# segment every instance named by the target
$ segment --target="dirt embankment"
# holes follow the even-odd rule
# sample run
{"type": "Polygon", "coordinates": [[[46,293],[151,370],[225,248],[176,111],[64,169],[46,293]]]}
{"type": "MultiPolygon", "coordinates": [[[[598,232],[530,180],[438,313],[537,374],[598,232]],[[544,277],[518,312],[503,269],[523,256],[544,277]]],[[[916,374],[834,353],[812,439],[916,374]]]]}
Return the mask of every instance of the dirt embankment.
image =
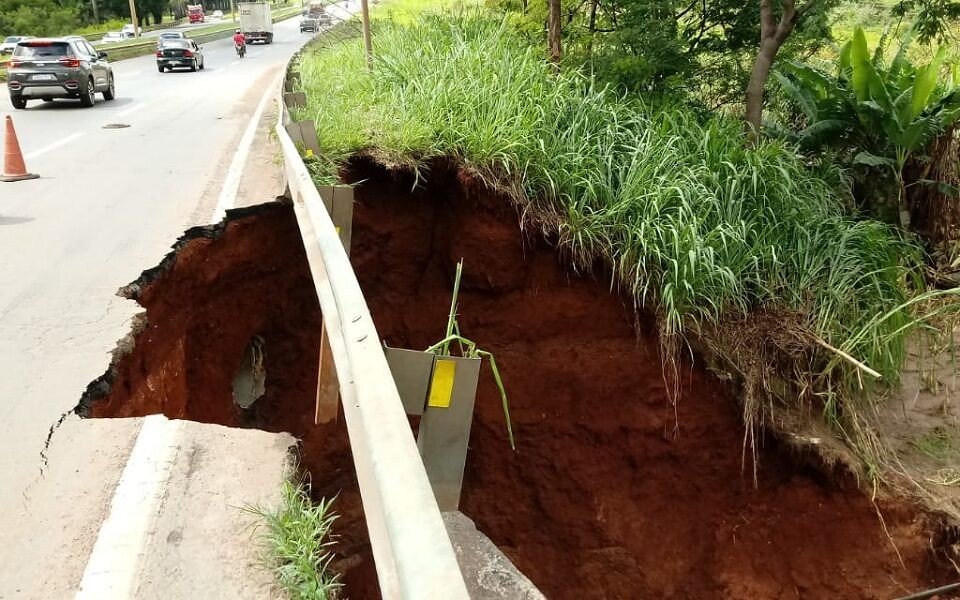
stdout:
{"type": "Polygon", "coordinates": [[[375,597],[378,590],[344,423],[315,428],[313,421],[318,367],[321,314],[291,204],[272,203],[230,212],[226,225],[189,229],[163,261],[121,292],[145,308],[145,319],[132,338],[121,343],[114,364],[102,377],[90,385],[77,411],[85,417],[129,417],[160,413],[170,417],[231,426],[290,432],[302,440],[297,464],[312,475],[313,491],[317,497],[341,496],[337,502],[340,568],[350,589],[357,590],[361,597],[375,597]],[[264,342],[265,394],[245,411],[233,402],[232,382],[251,340],[257,334],[264,342]]]}
{"type": "MultiPolygon", "coordinates": [[[[840,484],[767,445],[761,457],[758,487],[741,467],[742,428],[732,393],[696,365],[685,364],[681,401],[673,407],[662,378],[656,337],[648,323],[636,324],[630,301],[610,292],[607,276],[580,277],[565,267],[547,241],[520,233],[518,216],[509,203],[438,163],[415,192],[411,176],[394,176],[368,162],[356,162],[344,176],[358,182],[352,256],[379,331],[390,345],[424,348],[442,336],[456,260],[466,260],[460,307],[462,332],[496,354],[509,393],[518,449],[509,449],[497,392],[486,369],[482,375],[461,507],[550,598],[889,598],[945,581],[946,571],[931,550],[939,544],[937,523],[903,506],[881,504],[889,533],[904,560],[902,565],[869,500],[849,483],[840,484]]],[[[341,494],[337,503],[340,562],[351,599],[376,598],[377,590],[348,446],[342,424],[319,428],[312,425],[321,319],[291,206],[275,204],[235,213],[224,229],[191,229],[173,254],[126,291],[146,308],[146,324],[133,340],[134,345],[87,394],[79,410],[93,417],[130,416],[161,412],[171,417],[293,433],[303,439],[302,464],[312,475],[316,495],[341,494]],[[265,340],[266,395],[245,411],[232,402],[231,381],[254,334],[265,340]]]]}
{"type": "Polygon", "coordinates": [[[456,260],[464,258],[465,272],[460,299],[462,333],[496,355],[509,394],[518,448],[513,454],[507,442],[498,393],[487,371],[481,377],[462,508],[550,598],[889,598],[934,585],[949,575],[931,551],[937,524],[906,507],[883,503],[880,507],[903,566],[869,499],[848,482],[840,483],[778,451],[771,441],[762,454],[757,488],[741,464],[742,427],[733,393],[697,365],[684,364],[682,395],[674,410],[663,381],[657,338],[648,323],[636,324],[630,300],[611,292],[607,273],[579,277],[563,265],[554,247],[535,235],[521,236],[518,215],[508,202],[440,163],[427,176],[429,182],[412,193],[413,177],[391,174],[366,162],[357,162],[347,175],[349,181],[365,181],[357,190],[352,256],[380,335],[392,346],[424,348],[442,337],[456,260]]]}

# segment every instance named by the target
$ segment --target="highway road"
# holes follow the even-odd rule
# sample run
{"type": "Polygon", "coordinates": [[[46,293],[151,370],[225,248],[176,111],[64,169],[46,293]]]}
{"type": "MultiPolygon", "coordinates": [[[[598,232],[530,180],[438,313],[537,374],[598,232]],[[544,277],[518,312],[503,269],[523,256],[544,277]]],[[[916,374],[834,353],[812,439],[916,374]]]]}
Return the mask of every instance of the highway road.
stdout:
{"type": "MultiPolygon", "coordinates": [[[[275,114],[274,95],[284,63],[306,40],[295,19],[276,24],[274,45],[250,47],[246,59],[237,59],[230,39],[205,44],[205,71],[158,74],[152,55],[113,63],[119,98],[85,109],[73,102],[31,103],[27,110],[12,111],[5,92],[0,93],[0,111],[11,110],[29,170],[42,176],[38,180],[0,184],[0,598],[71,598],[94,567],[90,558],[112,506],[113,495],[141,428],[141,419],[81,420],[71,414],[87,384],[106,370],[111,350],[128,331],[138,306],[115,295],[118,289],[158,262],[186,227],[210,222],[219,209],[269,200],[283,188],[267,133],[275,114]]],[[[268,598],[269,575],[232,567],[236,561],[250,561],[249,554],[224,552],[231,535],[250,537],[236,524],[210,523],[221,539],[213,545],[201,535],[188,547],[182,527],[190,528],[190,515],[179,514],[183,526],[164,541],[178,544],[168,563],[144,561],[144,543],[158,543],[157,509],[145,512],[143,535],[113,553],[129,556],[136,582],[108,597],[247,597],[268,598]],[[205,593],[200,581],[217,584],[205,593]]],[[[215,522],[216,506],[253,504],[276,487],[290,440],[258,432],[213,433],[186,428],[176,449],[217,455],[216,440],[230,439],[261,459],[251,466],[238,462],[228,486],[215,479],[227,476],[208,470],[205,481],[186,482],[204,502],[182,510],[199,511],[215,522]]],[[[153,495],[172,497],[175,492],[160,490],[153,495]]]]}

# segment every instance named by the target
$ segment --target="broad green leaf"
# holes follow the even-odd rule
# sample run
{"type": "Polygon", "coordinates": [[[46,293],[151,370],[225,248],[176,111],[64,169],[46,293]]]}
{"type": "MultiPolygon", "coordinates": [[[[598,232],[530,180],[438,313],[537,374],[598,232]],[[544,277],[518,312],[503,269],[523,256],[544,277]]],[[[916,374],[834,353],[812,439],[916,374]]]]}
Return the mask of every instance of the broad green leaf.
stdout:
{"type": "Polygon", "coordinates": [[[919,70],[913,85],[913,95],[911,103],[911,119],[918,117],[925,109],[931,95],[936,86],[939,75],[939,71],[946,56],[946,47],[942,46],[933,61],[928,65],[919,70]]]}
{"type": "Polygon", "coordinates": [[[853,160],[854,164],[860,164],[875,167],[883,166],[894,167],[896,162],[891,158],[878,156],[865,151],[862,151],[856,155],[853,160]]]}
{"type": "Polygon", "coordinates": [[[894,74],[898,74],[906,70],[910,70],[913,68],[909,61],[907,54],[908,50],[913,38],[914,31],[912,27],[904,35],[899,46],[897,54],[894,57],[890,65],[890,72],[894,74]]]}
{"type": "Polygon", "coordinates": [[[874,101],[888,111],[892,110],[893,104],[885,83],[876,70],[870,59],[870,55],[866,43],[866,39],[862,29],[857,27],[852,41],[850,59],[851,59],[852,85],[858,100],[862,102],[869,101],[874,101]]]}
{"type": "Polygon", "coordinates": [[[869,58],[865,35],[862,29],[858,27],[855,29],[853,37],[849,45],[849,55],[850,65],[852,72],[852,87],[859,101],[863,102],[870,99],[870,84],[868,80],[869,74],[865,66],[869,64],[869,58]]]}
{"type": "Polygon", "coordinates": [[[847,121],[836,119],[826,119],[814,123],[808,127],[800,131],[799,135],[801,143],[807,146],[814,146],[819,142],[826,139],[832,139],[841,135],[853,128],[853,124],[847,121]]]}
{"type": "Polygon", "coordinates": [[[774,75],[779,82],[782,90],[799,106],[807,118],[811,121],[816,121],[818,112],[816,104],[806,89],[801,90],[791,79],[778,71],[774,71],[774,75]]]}
{"type": "Polygon", "coordinates": [[[931,116],[919,119],[908,125],[903,131],[902,135],[894,141],[897,145],[902,147],[911,152],[918,150],[926,146],[933,138],[937,134],[942,130],[942,124],[938,117],[931,116]]]}
{"type": "Polygon", "coordinates": [[[914,118],[911,107],[913,95],[913,87],[911,86],[903,90],[900,94],[894,101],[893,112],[892,116],[894,116],[900,124],[911,122],[914,118]]]}
{"type": "Polygon", "coordinates": [[[851,54],[852,42],[848,40],[841,48],[839,56],[839,67],[837,75],[838,79],[841,79],[846,77],[851,68],[851,54]]]}
{"type": "Polygon", "coordinates": [[[960,196],[960,188],[945,182],[927,179],[918,179],[913,183],[935,188],[939,194],[953,198],[960,196]]]}

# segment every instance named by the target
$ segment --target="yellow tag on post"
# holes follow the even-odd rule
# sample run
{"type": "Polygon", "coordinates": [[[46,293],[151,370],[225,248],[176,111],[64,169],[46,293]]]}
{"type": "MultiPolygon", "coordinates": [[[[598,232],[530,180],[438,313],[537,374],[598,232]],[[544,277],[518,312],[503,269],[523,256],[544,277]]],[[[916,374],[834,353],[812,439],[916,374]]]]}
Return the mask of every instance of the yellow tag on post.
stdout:
{"type": "Polygon", "coordinates": [[[428,400],[428,407],[443,408],[449,408],[453,389],[456,366],[456,361],[441,359],[438,358],[435,363],[428,400]]]}

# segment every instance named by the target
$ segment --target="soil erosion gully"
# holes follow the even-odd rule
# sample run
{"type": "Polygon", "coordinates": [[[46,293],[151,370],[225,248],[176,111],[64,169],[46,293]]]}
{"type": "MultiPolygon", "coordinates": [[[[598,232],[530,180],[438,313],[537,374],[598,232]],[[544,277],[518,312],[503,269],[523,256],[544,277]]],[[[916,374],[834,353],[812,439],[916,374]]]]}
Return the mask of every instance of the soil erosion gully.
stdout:
{"type": "Polygon", "coordinates": [[[340,211],[333,189],[327,198],[321,197],[296,147],[292,134],[304,142],[301,132],[316,131],[308,121],[302,128],[291,120],[288,105],[302,99],[286,92],[295,76],[288,71],[288,79],[281,91],[280,118],[276,131],[281,146],[289,190],[322,315],[321,356],[316,419],[319,424],[336,416],[338,390],[349,437],[381,593],[387,598],[468,598],[467,590],[420,453],[410,432],[406,412],[344,243],[349,243],[349,212],[340,211]],[[344,217],[348,222],[334,223],[344,217]]]}

